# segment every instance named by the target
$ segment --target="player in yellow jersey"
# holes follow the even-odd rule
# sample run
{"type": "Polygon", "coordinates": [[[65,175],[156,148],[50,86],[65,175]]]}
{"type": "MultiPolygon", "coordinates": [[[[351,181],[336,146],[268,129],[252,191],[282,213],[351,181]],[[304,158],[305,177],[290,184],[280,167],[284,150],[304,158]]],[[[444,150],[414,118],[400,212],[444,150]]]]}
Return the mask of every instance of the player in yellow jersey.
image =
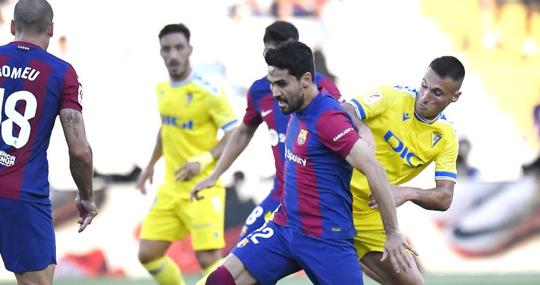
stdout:
{"type": "Polygon", "coordinates": [[[145,181],[152,182],[155,163],[163,156],[165,160],[165,181],[156,193],[156,200],[143,222],[138,256],[141,263],[159,284],[185,284],[176,265],[165,253],[173,241],[183,239],[191,233],[193,247],[199,264],[203,270],[211,270],[221,259],[221,250],[224,246],[224,210],[225,190],[222,184],[218,183],[204,194],[206,199],[198,201],[190,201],[190,192],[198,181],[210,175],[236,122],[235,116],[221,89],[217,88],[192,71],[189,59],[193,47],[189,44],[190,32],[184,24],[172,24],[164,27],[159,34],[161,54],[169,73],[170,80],[157,85],[157,96],[161,118],[161,125],[150,161],[137,182],[137,188],[146,193],[145,181]],[[217,134],[220,127],[224,132],[224,136],[218,142],[217,134]]]}
{"type": "MultiPolygon", "coordinates": [[[[461,94],[460,89],[465,73],[462,63],[454,57],[444,56],[432,61],[423,78],[419,90],[399,86],[393,87],[382,87],[361,96],[356,97],[343,105],[352,116],[366,124],[372,132],[376,148],[376,158],[385,168],[390,182],[396,186],[408,181],[416,176],[432,162],[435,161],[435,189],[423,189],[408,187],[392,186],[396,207],[407,201],[411,201],[426,209],[443,211],[449,208],[452,199],[454,186],[456,179],[456,161],[458,150],[458,141],[452,124],[448,122],[442,111],[451,103],[457,101],[461,94]]],[[[357,234],[354,241],[364,272],[382,284],[423,284],[423,279],[416,265],[406,272],[395,273],[388,258],[381,262],[386,237],[376,201],[372,200],[366,177],[355,170],[351,182],[351,191],[353,195],[353,217],[357,234]]]]}

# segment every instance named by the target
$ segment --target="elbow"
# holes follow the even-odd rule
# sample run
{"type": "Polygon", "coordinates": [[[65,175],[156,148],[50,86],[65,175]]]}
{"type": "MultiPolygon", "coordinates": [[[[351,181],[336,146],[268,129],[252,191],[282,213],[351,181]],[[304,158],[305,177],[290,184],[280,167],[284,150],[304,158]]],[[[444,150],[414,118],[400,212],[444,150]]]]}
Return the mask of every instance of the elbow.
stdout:
{"type": "Polygon", "coordinates": [[[86,146],[74,148],[69,150],[69,154],[71,159],[82,161],[89,163],[91,163],[92,159],[92,151],[90,146],[86,144],[86,146]]]}
{"type": "Polygon", "coordinates": [[[448,191],[446,191],[444,197],[441,197],[440,201],[441,201],[437,210],[440,211],[445,211],[449,209],[451,205],[453,198],[453,193],[448,191]]]}

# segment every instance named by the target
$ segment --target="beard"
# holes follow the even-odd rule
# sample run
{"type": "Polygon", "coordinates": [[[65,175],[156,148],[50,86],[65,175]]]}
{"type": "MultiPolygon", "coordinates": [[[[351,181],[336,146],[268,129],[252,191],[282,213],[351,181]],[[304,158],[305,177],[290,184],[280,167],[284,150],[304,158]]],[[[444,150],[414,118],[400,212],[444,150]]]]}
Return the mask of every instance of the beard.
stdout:
{"type": "Polygon", "coordinates": [[[299,110],[302,106],[304,102],[305,95],[306,94],[302,93],[301,94],[297,96],[293,96],[289,98],[281,97],[275,98],[278,102],[279,107],[281,111],[284,115],[288,115],[299,110]]]}

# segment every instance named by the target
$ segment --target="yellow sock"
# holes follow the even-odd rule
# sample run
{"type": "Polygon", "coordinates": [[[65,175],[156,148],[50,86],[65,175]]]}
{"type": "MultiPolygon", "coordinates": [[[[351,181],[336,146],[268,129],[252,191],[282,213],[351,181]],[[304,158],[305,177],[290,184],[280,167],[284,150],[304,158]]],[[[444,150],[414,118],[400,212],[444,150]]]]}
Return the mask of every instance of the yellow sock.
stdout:
{"type": "Polygon", "coordinates": [[[185,285],[185,282],[182,277],[179,269],[172,259],[167,256],[165,256],[144,264],[143,265],[145,268],[157,282],[161,285],[185,285]]]}
{"type": "Polygon", "coordinates": [[[223,264],[223,259],[224,258],[220,259],[210,266],[205,269],[203,269],[203,275],[204,275],[200,280],[196,282],[196,285],[204,285],[209,274],[217,268],[223,264]]]}

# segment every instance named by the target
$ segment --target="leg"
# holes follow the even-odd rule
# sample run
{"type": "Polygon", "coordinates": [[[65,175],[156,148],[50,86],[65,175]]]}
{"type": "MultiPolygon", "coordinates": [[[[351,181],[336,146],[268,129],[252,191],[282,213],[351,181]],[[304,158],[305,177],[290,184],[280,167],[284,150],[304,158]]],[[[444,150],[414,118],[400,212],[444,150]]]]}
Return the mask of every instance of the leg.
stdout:
{"type": "Polygon", "coordinates": [[[373,273],[375,273],[375,277],[381,279],[375,280],[382,284],[389,285],[423,285],[424,281],[415,263],[413,265],[408,271],[404,272],[396,273],[393,268],[389,259],[387,259],[383,262],[380,261],[382,257],[382,252],[373,252],[366,253],[361,260],[362,264],[366,267],[373,273]]]}
{"type": "Polygon", "coordinates": [[[398,274],[394,271],[389,258],[382,262],[380,261],[386,239],[386,235],[383,229],[382,221],[379,211],[364,211],[355,216],[355,226],[357,230],[357,235],[354,239],[354,244],[363,269],[366,274],[373,279],[378,282],[385,285],[392,285],[397,284],[410,285],[425,284],[415,262],[407,272],[402,272],[398,274]]]}
{"type": "Polygon", "coordinates": [[[381,284],[385,283],[384,282],[384,280],[373,271],[365,264],[360,261],[360,265],[363,273],[375,281],[381,284]]]}
{"type": "Polygon", "coordinates": [[[21,201],[5,199],[0,198],[0,234],[0,254],[4,262],[6,269],[15,273],[18,284],[31,285],[52,284],[53,275],[56,262],[54,229],[52,221],[51,210],[51,205],[21,201]]]}
{"type": "Polygon", "coordinates": [[[225,246],[224,233],[224,222],[225,190],[221,187],[215,187],[210,189],[206,190],[204,199],[195,201],[186,201],[182,208],[184,210],[179,210],[179,216],[185,217],[185,222],[192,236],[192,246],[199,264],[203,271],[203,275],[206,275],[223,263],[221,249],[225,246]]]}
{"type": "Polygon", "coordinates": [[[53,276],[55,267],[55,265],[51,264],[46,268],[42,270],[38,271],[33,271],[21,273],[14,273],[17,280],[17,285],[52,285],[53,276]]]}
{"type": "Polygon", "coordinates": [[[171,244],[171,242],[165,241],[151,240],[141,239],[139,245],[139,249],[138,256],[140,263],[144,265],[144,264],[155,260],[164,256],[171,244]]]}
{"type": "Polygon", "coordinates": [[[172,242],[164,241],[147,240],[143,239],[140,241],[138,258],[141,263],[150,274],[154,280],[156,280],[159,284],[176,285],[185,284],[181,276],[180,270],[174,261],[169,257],[165,255],[167,250],[172,242]]]}
{"type": "Polygon", "coordinates": [[[357,255],[351,239],[324,239],[316,238],[298,231],[292,230],[292,242],[291,247],[309,278],[315,284],[325,285],[340,284],[350,284],[363,285],[362,275],[357,255]]]}
{"type": "MultiPolygon", "coordinates": [[[[293,258],[291,252],[290,229],[279,226],[270,220],[265,227],[260,228],[239,242],[229,255],[227,264],[224,266],[230,270],[237,283],[250,281],[253,277],[259,283],[263,285],[270,284],[274,284],[282,278],[300,270],[301,268],[297,261],[293,258]],[[251,274],[251,278],[246,273],[251,274]]],[[[253,284],[248,282],[247,284],[253,284]]]]}
{"type": "Polygon", "coordinates": [[[170,246],[172,241],[184,238],[186,231],[186,227],[177,216],[175,209],[180,207],[178,199],[166,192],[166,188],[161,188],[157,194],[155,203],[143,222],[139,247],[138,259],[152,277],[159,284],[175,285],[180,284],[185,284],[181,276],[180,270],[174,261],[169,257],[165,255],[170,246]]]}
{"type": "Polygon", "coordinates": [[[207,279],[205,284],[210,285],[252,285],[257,283],[257,281],[247,270],[244,266],[240,259],[233,254],[229,254],[225,259],[222,266],[221,266],[210,274],[207,279]]]}
{"type": "Polygon", "coordinates": [[[204,273],[207,273],[216,268],[222,263],[222,258],[221,249],[212,249],[210,250],[200,250],[195,252],[195,255],[198,261],[200,266],[203,270],[204,273]]]}

